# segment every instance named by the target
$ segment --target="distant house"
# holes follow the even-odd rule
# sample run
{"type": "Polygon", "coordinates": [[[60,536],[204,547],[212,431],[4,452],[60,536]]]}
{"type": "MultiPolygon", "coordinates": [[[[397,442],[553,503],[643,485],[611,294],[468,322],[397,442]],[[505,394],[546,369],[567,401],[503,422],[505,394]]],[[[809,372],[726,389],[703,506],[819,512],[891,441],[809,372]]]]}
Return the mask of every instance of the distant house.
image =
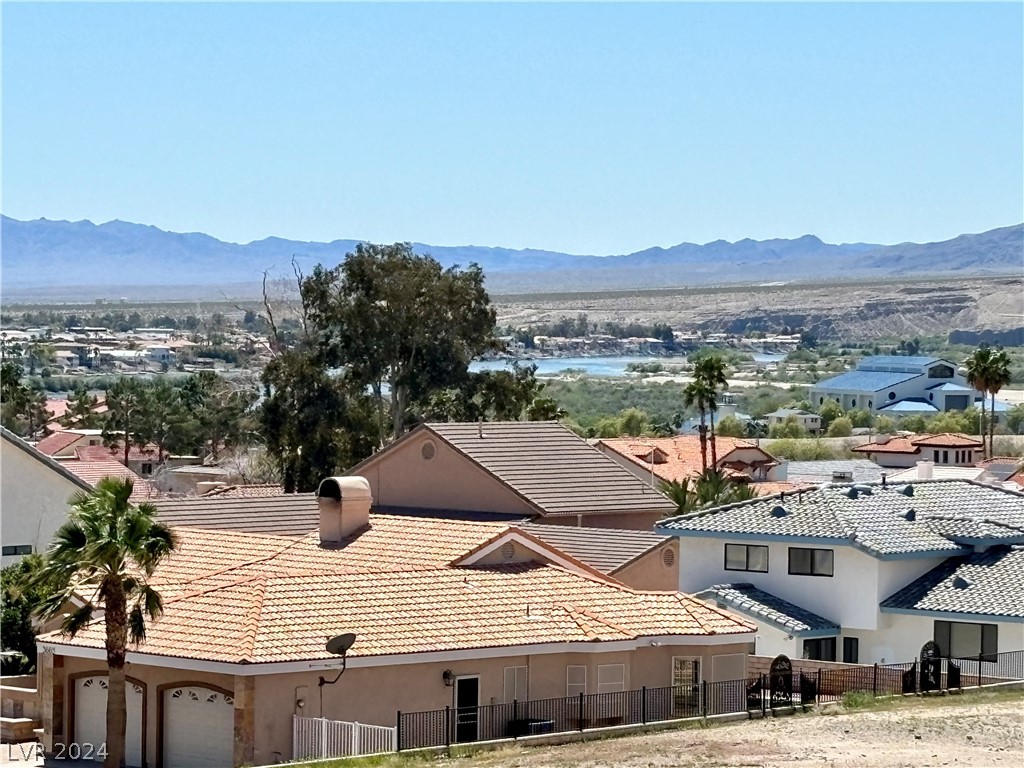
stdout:
{"type": "Polygon", "coordinates": [[[766,423],[769,427],[785,424],[791,417],[807,432],[813,434],[818,434],[821,430],[821,420],[819,415],[798,409],[787,409],[783,408],[768,414],[764,417],[766,423]]]}
{"type": "Polygon", "coordinates": [[[680,589],[743,614],[758,624],[757,654],[856,663],[883,663],[914,660],[925,641],[937,640],[943,654],[973,658],[1024,649],[1024,493],[967,481],[936,480],[906,483],[827,484],[813,490],[748,501],[672,518],[659,524],[657,531],[680,538],[680,589]]]}
{"type": "Polygon", "coordinates": [[[903,437],[892,437],[885,435],[876,436],[873,441],[855,447],[851,450],[856,454],[865,455],[880,466],[890,468],[907,468],[916,466],[920,461],[930,461],[939,466],[972,466],[981,458],[983,446],[982,442],[970,436],[956,433],[914,435],[903,437]]]}
{"type": "Polygon", "coordinates": [[[845,410],[857,408],[884,414],[925,414],[951,410],[965,410],[983,395],[967,385],[966,377],[958,373],[956,363],[939,358],[919,356],[870,356],[860,359],[856,369],[817,383],[809,387],[809,396],[814,406],[821,406],[827,400],[835,400],[845,410]]]}
{"type": "Polygon", "coordinates": [[[379,511],[447,512],[456,515],[486,513],[550,524],[649,531],[656,521],[677,509],[669,499],[558,422],[491,422],[483,423],[425,423],[348,471],[369,481],[379,511]]]}

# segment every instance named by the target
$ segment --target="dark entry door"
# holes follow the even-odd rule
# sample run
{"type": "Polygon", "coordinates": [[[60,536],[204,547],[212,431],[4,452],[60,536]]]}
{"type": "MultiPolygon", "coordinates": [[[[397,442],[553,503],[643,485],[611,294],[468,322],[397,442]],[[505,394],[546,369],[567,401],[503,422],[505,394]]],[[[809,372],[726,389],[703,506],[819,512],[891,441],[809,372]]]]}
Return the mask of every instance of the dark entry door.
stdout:
{"type": "Polygon", "coordinates": [[[456,705],[455,738],[456,742],[472,742],[478,740],[479,677],[461,677],[456,679],[455,693],[456,705]]]}

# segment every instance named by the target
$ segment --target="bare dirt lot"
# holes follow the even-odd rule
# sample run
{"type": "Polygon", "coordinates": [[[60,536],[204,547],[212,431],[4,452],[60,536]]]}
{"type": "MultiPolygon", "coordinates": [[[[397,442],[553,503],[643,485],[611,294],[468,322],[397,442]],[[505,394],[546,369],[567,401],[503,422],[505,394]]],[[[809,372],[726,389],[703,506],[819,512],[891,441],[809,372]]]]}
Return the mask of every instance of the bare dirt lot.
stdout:
{"type": "Polygon", "coordinates": [[[953,330],[1005,329],[1019,326],[1024,315],[1024,282],[1018,277],[902,281],[894,280],[841,284],[702,287],[663,290],[494,296],[499,324],[526,325],[586,313],[591,323],[615,322],[666,323],[677,329],[695,327],[716,331],[740,332],[747,328],[775,332],[786,326],[814,329],[823,337],[862,339],[946,334],[953,330]]]}
{"type": "Polygon", "coordinates": [[[1024,765],[1024,695],[1019,692],[909,700],[865,710],[845,711],[838,705],[807,714],[550,747],[513,749],[447,761],[453,768],[539,768],[547,766],[649,768],[668,766],[683,768],[789,768],[793,766],[835,766],[845,768],[929,768],[933,766],[969,766],[979,768],[1024,765]]]}

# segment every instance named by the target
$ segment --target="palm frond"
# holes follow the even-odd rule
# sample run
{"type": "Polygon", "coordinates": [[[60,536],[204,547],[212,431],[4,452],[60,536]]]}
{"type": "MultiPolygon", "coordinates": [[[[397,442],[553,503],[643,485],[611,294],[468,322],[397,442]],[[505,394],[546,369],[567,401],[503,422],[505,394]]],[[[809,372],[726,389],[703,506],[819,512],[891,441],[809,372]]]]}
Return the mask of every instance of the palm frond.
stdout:
{"type": "Polygon", "coordinates": [[[61,624],[62,632],[73,637],[82,629],[89,624],[92,619],[94,611],[94,607],[90,602],[85,605],[75,609],[65,617],[61,624]]]}

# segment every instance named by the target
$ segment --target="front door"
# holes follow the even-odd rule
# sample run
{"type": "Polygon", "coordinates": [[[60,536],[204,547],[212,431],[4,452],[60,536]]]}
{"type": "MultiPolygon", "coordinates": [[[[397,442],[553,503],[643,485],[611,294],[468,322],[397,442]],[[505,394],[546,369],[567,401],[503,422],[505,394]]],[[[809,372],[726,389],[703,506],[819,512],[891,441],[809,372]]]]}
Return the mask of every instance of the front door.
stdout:
{"type": "Polygon", "coordinates": [[[700,685],[701,681],[700,668],[700,659],[689,657],[673,657],[672,681],[676,714],[677,717],[684,717],[695,716],[700,713],[700,685]]]}
{"type": "Polygon", "coordinates": [[[479,677],[457,677],[455,684],[455,742],[472,742],[478,740],[479,677]]]}

